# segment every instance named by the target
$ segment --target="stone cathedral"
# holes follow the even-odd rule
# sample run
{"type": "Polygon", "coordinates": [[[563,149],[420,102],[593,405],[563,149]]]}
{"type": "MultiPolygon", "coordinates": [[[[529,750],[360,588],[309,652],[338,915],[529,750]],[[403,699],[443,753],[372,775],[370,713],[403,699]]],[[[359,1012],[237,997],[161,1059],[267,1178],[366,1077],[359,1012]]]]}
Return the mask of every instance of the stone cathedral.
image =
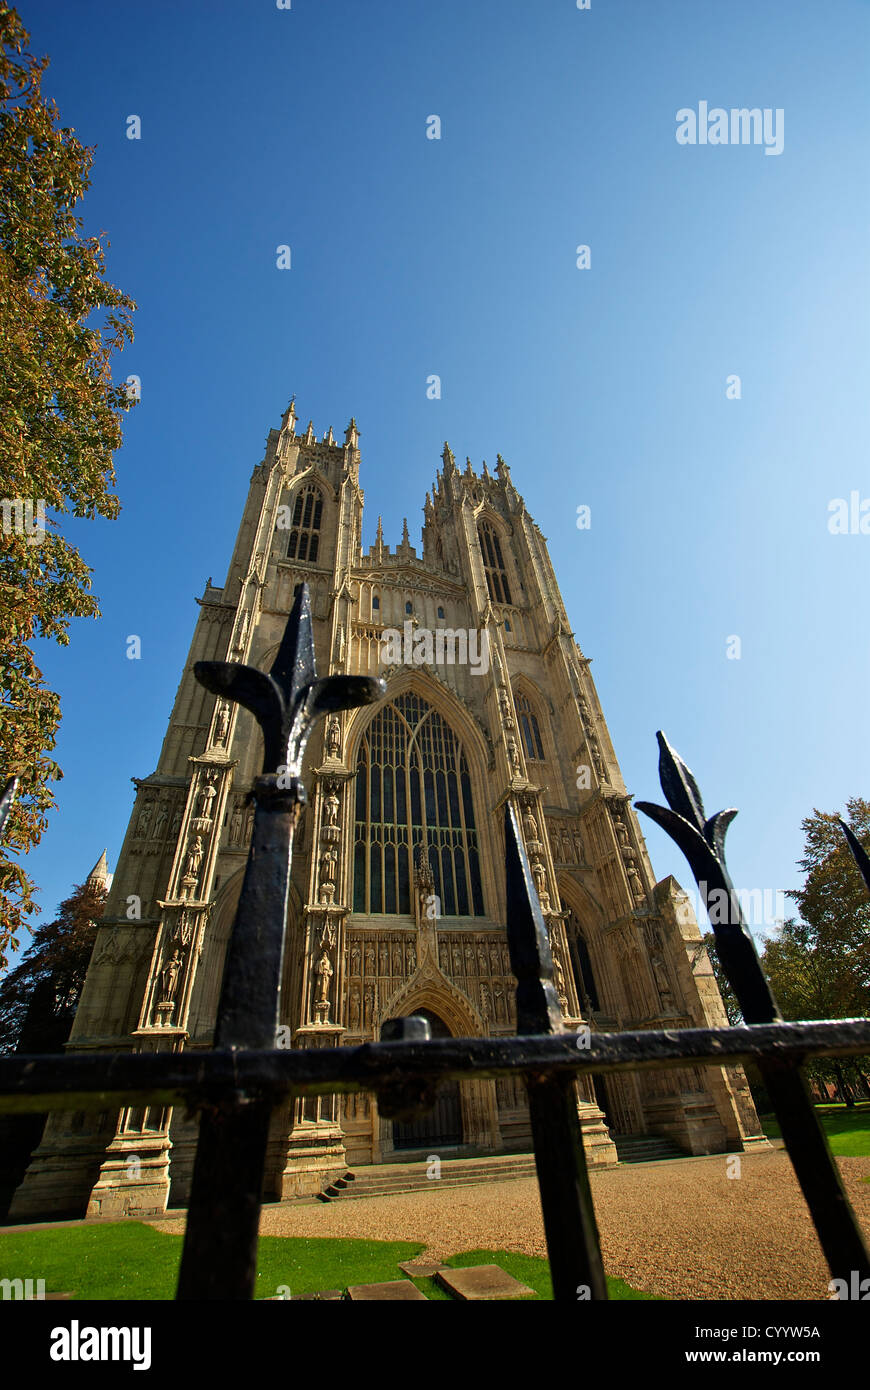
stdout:
{"type": "MultiPolygon", "coordinates": [[[[567,1029],[612,1030],[725,1025],[724,1010],[688,899],[671,877],[656,883],[585,658],[572,634],[546,544],[500,455],[494,473],[459,467],[448,445],[425,507],[420,553],[407,532],[391,550],[378,523],[375,544],[363,550],[359,434],[352,419],[342,442],[298,427],[292,401],[254,472],[224,586],[207,584],[156,771],[135,780],[135,801],[68,1047],[86,1051],[202,1049],[210,1047],[226,949],[246,862],[253,812],[247,793],[263,762],[261,734],[249,713],[206,692],[192,676],[196,660],[241,660],[269,670],[300,580],[310,585],[319,673],[381,674],[388,684],[385,700],[318,724],[308,746],[304,777],[309,797],[295,841],[279,1046],[326,1047],[378,1038],[383,1019],[419,1012],[430,1018],[433,1036],[508,1036],[516,1027],[506,936],[503,813],[506,799],[515,805],[552,945],[556,984],[567,1029]]],[[[522,1081],[444,1082],[433,1111],[411,1124],[385,1120],[371,1096],[308,1098],[274,1115],[264,1196],[274,1199],[317,1191],[344,1169],[437,1152],[452,1156],[530,1150],[530,1131],[522,1081]]],[[[197,1131],[182,1111],[151,1107],[51,1117],[11,1208],[15,1215],[152,1213],[186,1203],[197,1131]]],[[[690,1067],[587,1078],[577,1086],[588,1161],[613,1164],[620,1136],[664,1135],[687,1153],[725,1152],[765,1143],[741,1067],[690,1067]]]]}

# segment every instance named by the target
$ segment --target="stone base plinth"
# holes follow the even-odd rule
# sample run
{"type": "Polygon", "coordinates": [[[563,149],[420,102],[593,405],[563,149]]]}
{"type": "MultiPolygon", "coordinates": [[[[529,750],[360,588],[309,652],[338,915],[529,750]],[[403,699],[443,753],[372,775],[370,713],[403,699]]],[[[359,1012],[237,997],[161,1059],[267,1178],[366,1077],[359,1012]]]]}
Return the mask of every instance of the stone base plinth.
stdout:
{"type": "Polygon", "coordinates": [[[41,1144],[33,1152],[29,1166],[12,1199],[9,1210],[9,1220],[34,1222],[46,1219],[80,1219],[85,1215],[91,1190],[98,1177],[108,1136],[101,1136],[92,1132],[78,1134],[70,1131],[70,1117],[66,1114],[49,1117],[41,1144]]]}
{"type": "Polygon", "coordinates": [[[347,1170],[347,1158],[342,1132],[333,1125],[327,1126],[304,1125],[295,1127],[288,1137],[286,1160],[281,1178],[280,1199],[314,1195],[347,1170]]]}
{"type": "Polygon", "coordinates": [[[578,1100],[578,1113],[580,1121],[585,1158],[588,1166],[597,1168],[614,1166],[619,1162],[615,1143],[611,1138],[604,1113],[598,1106],[589,1102],[578,1100]]]}
{"type": "Polygon", "coordinates": [[[706,1155],[730,1151],[728,1136],[712,1098],[699,1093],[685,1093],[644,1102],[644,1110],[649,1132],[669,1137],[689,1155],[706,1155]]]}
{"type": "Polygon", "coordinates": [[[87,1206],[87,1217],[147,1216],[160,1215],[166,1211],[169,1197],[169,1153],[172,1146],[166,1135],[139,1136],[118,1138],[109,1146],[87,1206]]]}

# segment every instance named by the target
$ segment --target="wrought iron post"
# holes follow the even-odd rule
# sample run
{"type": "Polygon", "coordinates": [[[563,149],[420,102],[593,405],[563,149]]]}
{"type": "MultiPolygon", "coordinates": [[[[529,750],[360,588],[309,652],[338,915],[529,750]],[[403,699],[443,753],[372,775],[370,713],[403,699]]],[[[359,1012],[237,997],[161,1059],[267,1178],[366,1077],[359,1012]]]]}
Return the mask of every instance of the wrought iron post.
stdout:
{"type": "MultiPolygon", "coordinates": [[[[276,1042],[293,836],[306,791],[301,780],[302,757],[315,720],[324,714],[373,702],[385,693],[384,681],[363,677],[338,675],[317,679],[308,586],[301,584],[270,674],[233,662],[197,662],[193,674],[207,689],[252,711],[265,738],[263,773],[253,784],[255,811],[252,840],[238,908],[228,948],[214,1038],[215,1052],[273,1049],[276,1042]]],[[[261,1191],[271,1107],[268,1099],[236,1089],[219,1105],[202,1111],[177,1294],[178,1299],[250,1299],[254,1293],[261,1191]]]]}
{"type": "MultiPolygon", "coordinates": [[[[706,905],[714,935],[720,964],[736,996],[746,1024],[781,1023],[782,1017],[765,976],[725,863],[724,841],[727,828],[738,812],[734,809],[722,810],[706,820],[701,794],[690,770],[659,731],[659,776],[670,809],[642,801],[635,804],[669,834],[686,856],[706,905]]],[[[863,1277],[870,1275],[870,1258],[803,1076],[795,1064],[759,1057],[758,1065],[780,1125],[794,1169],[809,1207],[832,1275],[849,1283],[853,1270],[863,1277]]]]}
{"type": "MultiPolygon", "coordinates": [[[[572,1075],[542,1077],[530,1072],[526,1079],[536,1165],[555,1301],[577,1303],[579,1286],[585,1286],[592,1300],[608,1299],[598,1232],[582,1140],[576,1083],[572,1075]]],[[[553,962],[545,924],[515,812],[508,801],[505,808],[507,903],[507,934],[512,968],[517,981],[517,1034],[558,1034],[565,1031],[558,999],[553,983],[553,962]]]]}

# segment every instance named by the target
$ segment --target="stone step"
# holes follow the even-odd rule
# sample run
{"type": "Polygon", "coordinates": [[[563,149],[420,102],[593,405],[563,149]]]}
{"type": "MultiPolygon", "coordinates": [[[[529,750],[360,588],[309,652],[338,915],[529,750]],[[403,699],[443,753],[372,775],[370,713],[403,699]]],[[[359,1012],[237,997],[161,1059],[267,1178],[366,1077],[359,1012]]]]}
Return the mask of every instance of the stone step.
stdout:
{"type": "Polygon", "coordinates": [[[658,1161],[687,1157],[685,1153],[669,1136],[643,1134],[639,1135],[614,1135],[619,1163],[632,1163],[658,1161]]]}
{"type": "MultiPolygon", "coordinates": [[[[429,1158],[358,1168],[332,1180],[316,1197],[323,1202],[356,1198],[396,1195],[431,1189],[433,1182],[440,1187],[466,1186],[484,1182],[535,1177],[536,1169],[533,1154],[524,1153],[492,1157],[441,1160],[441,1178],[428,1177],[429,1158]]],[[[640,1134],[614,1136],[619,1163],[632,1163],[663,1161],[687,1156],[668,1136],[640,1134]]]]}
{"type": "Polygon", "coordinates": [[[438,1179],[428,1176],[429,1161],[372,1166],[345,1173],[342,1179],[334,1179],[318,1196],[321,1201],[346,1200],[351,1198],[372,1197],[427,1190],[435,1183],[440,1187],[465,1186],[489,1181],[533,1177],[536,1172],[534,1158],[528,1155],[513,1155],[502,1158],[488,1159],[442,1160],[441,1175],[438,1179]]]}

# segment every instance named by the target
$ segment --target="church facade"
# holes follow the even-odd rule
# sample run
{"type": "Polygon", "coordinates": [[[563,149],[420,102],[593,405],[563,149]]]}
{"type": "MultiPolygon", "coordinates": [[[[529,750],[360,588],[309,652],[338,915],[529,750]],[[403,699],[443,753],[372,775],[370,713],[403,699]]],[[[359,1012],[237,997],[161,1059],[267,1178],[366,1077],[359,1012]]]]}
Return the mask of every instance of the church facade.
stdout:
{"type": "MultiPolygon", "coordinates": [[[[573,637],[546,545],[500,455],[494,473],[458,467],[449,446],[425,504],[421,552],[404,537],[391,550],[381,534],[363,551],[359,435],[353,419],[343,439],[299,432],[292,402],[253,476],[226,582],[207,586],[156,770],[141,779],[68,1047],[85,1051],[204,1049],[210,1047],[227,943],[241,886],[254,814],[247,795],[262,762],[261,736],[250,714],[206,692],[192,676],[196,660],[233,660],[270,668],[300,580],[310,586],[318,670],[384,676],[388,691],[382,703],[334,717],[315,729],[305,760],[308,800],[294,847],[279,1047],[351,1045],[378,1037],[382,1020],[417,1012],[429,1017],[434,1036],[495,1036],[515,1033],[514,989],[506,940],[503,815],[508,799],[517,811],[553,950],[556,984],[567,1029],[613,1030],[724,1025],[725,1012],[688,899],[671,877],[656,883],[585,658],[573,637]]],[[[309,1097],[274,1115],[265,1195],[274,1199],[316,1191],[345,1168],[438,1152],[452,1156],[529,1150],[530,1130],[522,1082],[510,1079],[444,1084],[433,1112],[410,1125],[385,1120],[372,1096],[309,1097]]],[[[100,1115],[53,1115],[13,1203],[12,1215],[150,1213],[185,1204],[197,1132],[182,1112],[151,1106],[100,1115]]],[[[577,1088],[588,1161],[613,1164],[619,1136],[666,1135],[687,1153],[725,1152],[765,1143],[741,1067],[687,1067],[584,1079],[577,1088]]]]}

